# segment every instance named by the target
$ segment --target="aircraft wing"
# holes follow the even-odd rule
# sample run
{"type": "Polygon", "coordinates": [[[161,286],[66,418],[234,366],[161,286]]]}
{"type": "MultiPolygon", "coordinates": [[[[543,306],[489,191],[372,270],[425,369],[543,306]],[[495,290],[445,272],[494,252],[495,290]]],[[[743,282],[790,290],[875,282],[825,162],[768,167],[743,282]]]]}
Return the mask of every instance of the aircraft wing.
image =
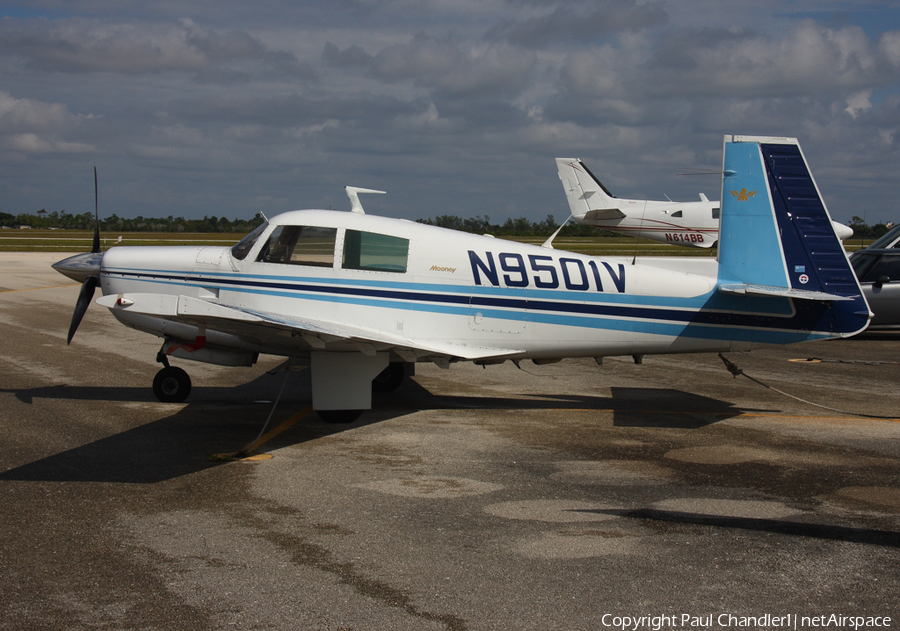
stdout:
{"type": "Polygon", "coordinates": [[[582,220],[612,220],[625,218],[626,214],[617,208],[607,208],[605,209],[597,209],[588,211],[584,216],[582,220]]]}
{"type": "Polygon", "coordinates": [[[412,338],[393,335],[378,330],[335,322],[330,322],[253,310],[182,295],[136,293],[108,295],[98,299],[96,303],[114,310],[121,310],[212,329],[272,344],[278,333],[286,331],[301,336],[313,349],[326,350],[337,345],[342,347],[351,346],[363,353],[373,355],[379,351],[394,351],[405,360],[415,362],[417,358],[432,355],[472,360],[518,355],[522,350],[483,347],[431,340],[424,342],[412,338]]]}

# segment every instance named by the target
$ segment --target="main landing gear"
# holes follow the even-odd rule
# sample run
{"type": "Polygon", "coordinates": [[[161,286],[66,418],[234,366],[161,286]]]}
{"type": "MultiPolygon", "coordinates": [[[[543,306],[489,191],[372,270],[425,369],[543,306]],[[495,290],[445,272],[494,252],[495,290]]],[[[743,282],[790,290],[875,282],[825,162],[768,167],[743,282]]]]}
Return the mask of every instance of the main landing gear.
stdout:
{"type": "MultiPolygon", "coordinates": [[[[317,393],[334,396],[341,403],[353,405],[352,409],[326,409],[335,405],[333,400],[325,399],[325,409],[315,409],[321,420],[331,423],[351,423],[358,419],[362,412],[371,407],[371,392],[391,392],[398,388],[410,372],[402,362],[390,363],[372,378],[362,375],[355,385],[360,392],[349,392],[348,380],[342,380],[339,374],[334,372],[333,367],[326,365],[321,367],[319,373],[313,372],[314,376],[324,377],[325,385],[318,388],[314,379],[313,398],[315,406],[317,393]],[[328,368],[332,368],[332,372],[328,373],[328,368]]],[[[169,403],[179,403],[185,401],[190,394],[192,386],[190,377],[183,369],[170,365],[166,354],[162,349],[157,356],[157,361],[165,366],[155,375],[153,382],[153,393],[159,401],[169,403]]],[[[346,365],[338,365],[337,368],[346,371],[346,365]]]]}
{"type": "Polygon", "coordinates": [[[171,366],[165,354],[161,351],[157,356],[157,361],[165,365],[155,376],[153,382],[153,391],[158,400],[162,402],[178,403],[182,402],[189,396],[191,389],[191,380],[187,372],[180,368],[171,366]]]}
{"type": "Polygon", "coordinates": [[[398,388],[404,380],[407,372],[404,363],[397,362],[393,363],[389,363],[387,367],[372,380],[372,388],[374,392],[385,393],[392,392],[398,388]]]}

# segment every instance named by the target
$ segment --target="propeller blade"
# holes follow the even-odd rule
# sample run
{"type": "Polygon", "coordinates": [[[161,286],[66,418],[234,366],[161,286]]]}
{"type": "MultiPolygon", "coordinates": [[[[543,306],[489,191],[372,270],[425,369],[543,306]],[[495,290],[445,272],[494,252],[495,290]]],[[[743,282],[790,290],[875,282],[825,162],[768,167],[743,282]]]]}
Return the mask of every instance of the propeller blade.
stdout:
{"type": "Polygon", "coordinates": [[[91,253],[100,253],[100,235],[99,226],[98,203],[98,183],[96,166],[94,166],[95,194],[95,227],[91,253]]]}
{"type": "Polygon", "coordinates": [[[67,344],[70,344],[78,327],[80,324],[92,300],[95,289],[99,282],[99,278],[94,276],[89,276],[82,285],[72,318],[68,333],[67,344]]]}

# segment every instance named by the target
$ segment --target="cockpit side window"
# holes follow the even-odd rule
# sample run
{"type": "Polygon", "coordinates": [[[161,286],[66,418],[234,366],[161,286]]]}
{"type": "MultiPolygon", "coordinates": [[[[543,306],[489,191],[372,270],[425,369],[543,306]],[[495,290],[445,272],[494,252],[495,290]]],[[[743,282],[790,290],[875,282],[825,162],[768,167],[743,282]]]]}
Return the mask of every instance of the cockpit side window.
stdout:
{"type": "Polygon", "coordinates": [[[257,258],[260,262],[327,267],[333,267],[335,253],[336,229],[312,226],[296,226],[284,225],[278,227],[274,230],[257,258]]]}
{"type": "Polygon", "coordinates": [[[258,240],[260,236],[268,226],[268,223],[264,223],[259,226],[249,233],[234,246],[231,251],[234,258],[240,260],[244,260],[258,240]]]}
{"type": "Polygon", "coordinates": [[[345,233],[343,250],[342,267],[346,269],[386,272],[403,273],[407,270],[409,246],[409,240],[404,238],[347,229],[345,233]]]}

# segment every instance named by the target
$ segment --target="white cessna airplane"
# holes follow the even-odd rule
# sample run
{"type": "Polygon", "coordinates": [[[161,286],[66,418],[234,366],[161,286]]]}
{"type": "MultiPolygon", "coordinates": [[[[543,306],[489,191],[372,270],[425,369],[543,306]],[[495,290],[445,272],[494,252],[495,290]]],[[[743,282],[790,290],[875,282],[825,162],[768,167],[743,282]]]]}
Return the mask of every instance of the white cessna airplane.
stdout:
{"type": "MultiPolygon", "coordinates": [[[[556,158],[559,176],[566,194],[573,220],[579,223],[660,242],[691,247],[710,248],[717,242],[719,228],[720,202],[711,201],[701,192],[699,202],[653,201],[617,198],[600,182],[579,158],[556,158]]],[[[852,228],[838,222],[833,222],[838,239],[844,240],[853,235],[852,228]]],[[[754,193],[737,190],[727,192],[732,196],[750,195],[754,193]]]]}
{"type": "Polygon", "coordinates": [[[77,255],[53,265],[60,272],[84,283],[69,332],[70,341],[98,284],[104,296],[98,300],[123,324],[163,338],[157,359],[164,365],[154,381],[154,393],[163,401],[182,401],[190,390],[190,379],[182,369],[168,365],[171,357],[228,365],[253,365],[259,353],[307,359],[311,370],[313,407],[324,420],[349,423],[370,406],[373,378],[395,387],[414,362],[433,362],[445,368],[457,360],[488,364],[527,359],[542,365],[564,358],[752,349],[760,346],[848,336],[863,330],[872,317],[796,139],[726,136],[724,158],[724,192],[718,258],[655,261],[594,257],[365,214],[356,200],[353,212],[306,210],[283,213],[260,226],[233,247],[115,247],[77,255]]]}

